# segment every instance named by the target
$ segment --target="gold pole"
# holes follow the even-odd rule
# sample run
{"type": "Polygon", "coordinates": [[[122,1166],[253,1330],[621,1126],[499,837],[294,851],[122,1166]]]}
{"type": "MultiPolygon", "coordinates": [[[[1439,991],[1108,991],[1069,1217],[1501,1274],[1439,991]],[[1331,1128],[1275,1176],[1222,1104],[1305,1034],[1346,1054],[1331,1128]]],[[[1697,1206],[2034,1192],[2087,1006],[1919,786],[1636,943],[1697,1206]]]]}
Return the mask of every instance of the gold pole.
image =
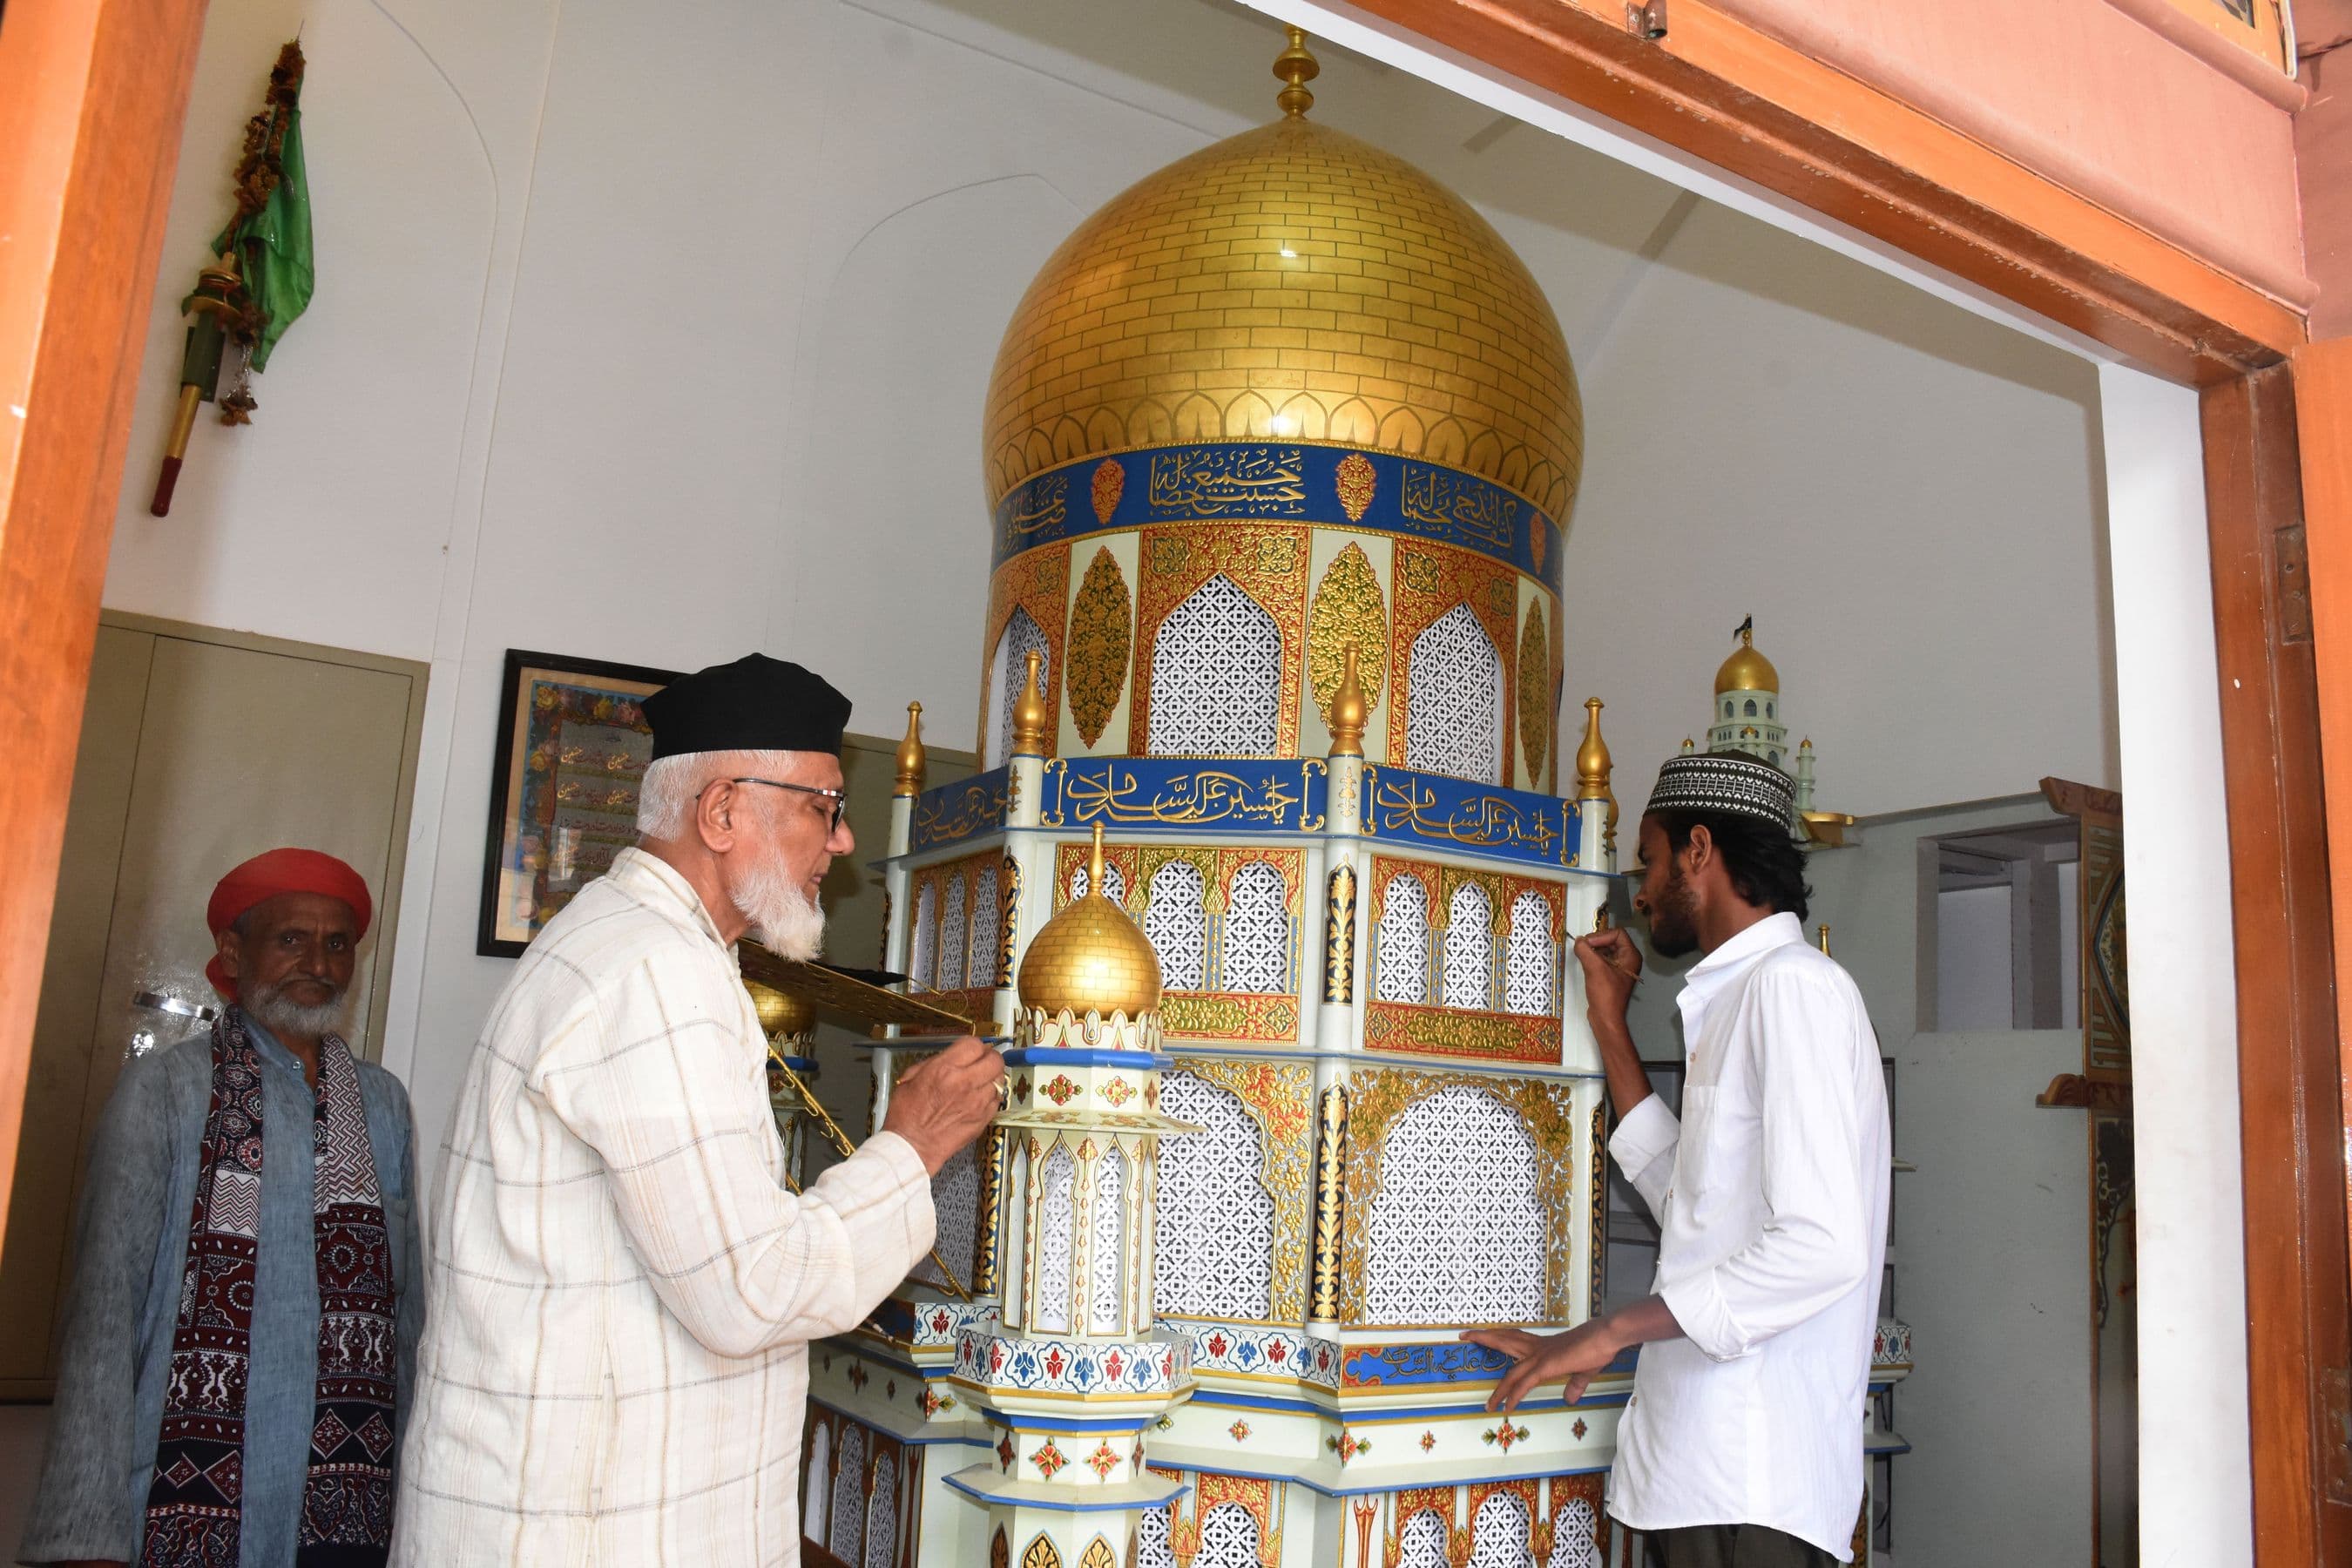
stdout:
{"type": "MultiPolygon", "coordinates": [[[[790,1067],[772,1039],[766,1043],[770,1061],[784,1077],[839,1152],[846,1158],[856,1152],[855,1144],[821,1104],[804,1080],[790,1067]]],[[[974,1299],[934,1247],[929,1254],[951,1291],[962,1301],[970,1302],[974,1299]]],[[[787,1173],[787,1184],[797,1195],[802,1189],[787,1173]]]]}

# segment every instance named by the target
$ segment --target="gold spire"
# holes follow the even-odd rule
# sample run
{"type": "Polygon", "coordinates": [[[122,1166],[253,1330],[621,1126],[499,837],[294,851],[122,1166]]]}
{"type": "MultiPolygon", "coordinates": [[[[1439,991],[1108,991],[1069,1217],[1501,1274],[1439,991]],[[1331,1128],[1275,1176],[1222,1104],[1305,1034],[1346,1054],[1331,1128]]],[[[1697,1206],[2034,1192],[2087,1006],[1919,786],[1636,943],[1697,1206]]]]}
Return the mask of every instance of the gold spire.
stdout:
{"type": "Polygon", "coordinates": [[[1343,643],[1343,668],[1340,681],[1334,694],[1330,710],[1331,748],[1328,754],[1333,757],[1360,757],[1368,705],[1359,676],[1359,643],[1352,637],[1343,643]]]}
{"type": "Polygon", "coordinates": [[[1601,731],[1600,716],[1604,704],[1599,698],[1589,698],[1584,704],[1588,711],[1588,725],[1581,743],[1576,754],[1580,799],[1602,799],[1611,797],[1612,756],[1601,731]]]}
{"type": "Polygon", "coordinates": [[[1826,955],[1831,955],[1830,934],[1830,926],[1826,923],[1821,923],[1818,928],[1817,944],[1820,952],[1826,955]]]}
{"type": "Polygon", "coordinates": [[[1106,866],[1099,822],[1094,827],[1087,895],[1069,903],[1037,932],[1023,959],[1018,977],[1020,1006],[1052,1016],[1066,1012],[1081,1018],[1090,1013],[1106,1018],[1116,1011],[1133,1020],[1157,1010],[1161,993],[1160,965],[1151,944],[1126,910],[1104,895],[1106,866]]]}
{"type": "Polygon", "coordinates": [[[1287,28],[1288,46],[1276,59],[1272,72],[1286,85],[1277,93],[1276,102],[1286,117],[1302,117],[1312,105],[1315,96],[1303,85],[1319,75],[1319,64],[1306,47],[1306,38],[1302,29],[1292,26],[1287,28]]]}
{"type": "Polygon", "coordinates": [[[1776,668],[1769,659],[1754,649],[1752,626],[1744,625],[1738,633],[1740,645],[1718,668],[1715,689],[1717,695],[1738,690],[1761,690],[1778,693],[1780,689],[1776,668]]]}
{"type": "Polygon", "coordinates": [[[927,756],[919,733],[920,701],[910,701],[908,706],[908,720],[906,735],[897,752],[897,770],[893,795],[899,797],[912,797],[921,793],[927,767],[927,756]]]}
{"type": "Polygon", "coordinates": [[[1016,698],[1012,718],[1011,751],[1014,754],[1045,755],[1049,711],[1042,691],[1041,676],[1043,655],[1034,649],[1026,655],[1026,673],[1021,694],[1016,698]]]}

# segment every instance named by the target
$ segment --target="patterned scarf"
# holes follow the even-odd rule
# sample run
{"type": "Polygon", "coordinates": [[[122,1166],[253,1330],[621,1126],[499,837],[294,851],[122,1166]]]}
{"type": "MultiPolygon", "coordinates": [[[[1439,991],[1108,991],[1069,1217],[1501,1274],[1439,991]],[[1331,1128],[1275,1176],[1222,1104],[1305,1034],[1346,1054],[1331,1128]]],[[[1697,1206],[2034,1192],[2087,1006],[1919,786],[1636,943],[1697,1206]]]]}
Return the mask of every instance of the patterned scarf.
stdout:
{"type": "MultiPolygon", "coordinates": [[[[263,1098],[261,1064],[240,1011],[231,1008],[213,1026],[212,1085],[142,1553],[141,1568],[236,1568],[239,1559],[245,1419],[261,1199],[263,1098]]],[[[320,1309],[315,1408],[296,1555],[297,1568],[379,1568],[387,1559],[393,1506],[396,1341],[390,1244],[355,1066],[345,1043],[331,1035],[320,1041],[313,1126],[315,1258],[320,1309]]]]}

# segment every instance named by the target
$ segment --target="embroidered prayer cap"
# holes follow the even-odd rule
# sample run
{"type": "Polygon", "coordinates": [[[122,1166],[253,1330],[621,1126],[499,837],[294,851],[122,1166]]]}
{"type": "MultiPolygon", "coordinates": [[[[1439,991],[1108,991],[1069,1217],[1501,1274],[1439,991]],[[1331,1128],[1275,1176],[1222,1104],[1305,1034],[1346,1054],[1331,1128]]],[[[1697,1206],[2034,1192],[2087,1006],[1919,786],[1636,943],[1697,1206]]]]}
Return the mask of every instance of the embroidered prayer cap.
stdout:
{"type": "Polygon", "coordinates": [[[1767,821],[1787,831],[1794,820],[1794,780],[1779,767],[1741,752],[1714,752],[1670,757],[1662,766],[1644,812],[1684,811],[1735,815],[1767,821]]]}
{"type": "MultiPolygon", "coordinates": [[[[373,920],[373,904],[365,881],[354,868],[335,857],[310,849],[287,847],[267,851],[236,866],[218,881],[207,904],[207,926],[215,940],[248,910],[269,899],[289,893],[313,893],[341,900],[352,910],[356,921],[355,938],[363,937],[373,920]]],[[[206,964],[205,977],[226,1000],[237,1000],[237,982],[226,973],[217,954],[206,964]]]]}
{"type": "Polygon", "coordinates": [[[852,703],[827,681],[796,663],[753,653],[731,663],[707,668],[683,677],[644,700],[642,707],[654,732],[653,760],[694,752],[766,750],[838,753],[852,703]]]}

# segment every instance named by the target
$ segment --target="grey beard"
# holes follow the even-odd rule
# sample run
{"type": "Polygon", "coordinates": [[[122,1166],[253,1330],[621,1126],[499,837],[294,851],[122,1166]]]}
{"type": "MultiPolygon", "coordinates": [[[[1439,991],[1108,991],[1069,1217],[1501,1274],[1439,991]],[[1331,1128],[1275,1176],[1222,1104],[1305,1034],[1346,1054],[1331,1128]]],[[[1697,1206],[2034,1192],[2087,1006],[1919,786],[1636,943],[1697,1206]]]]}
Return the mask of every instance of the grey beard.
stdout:
{"type": "Polygon", "coordinates": [[[343,1027],[349,1008],[348,990],[339,990],[330,1002],[307,1006],[289,1000],[282,986],[275,985],[257,988],[240,997],[239,1006],[252,1018],[278,1039],[314,1039],[338,1033],[343,1027]]]}
{"type": "Polygon", "coordinates": [[[796,963],[814,960],[822,949],[825,920],[824,910],[771,863],[748,873],[730,892],[738,911],[749,921],[761,944],[778,956],[796,963]]]}

